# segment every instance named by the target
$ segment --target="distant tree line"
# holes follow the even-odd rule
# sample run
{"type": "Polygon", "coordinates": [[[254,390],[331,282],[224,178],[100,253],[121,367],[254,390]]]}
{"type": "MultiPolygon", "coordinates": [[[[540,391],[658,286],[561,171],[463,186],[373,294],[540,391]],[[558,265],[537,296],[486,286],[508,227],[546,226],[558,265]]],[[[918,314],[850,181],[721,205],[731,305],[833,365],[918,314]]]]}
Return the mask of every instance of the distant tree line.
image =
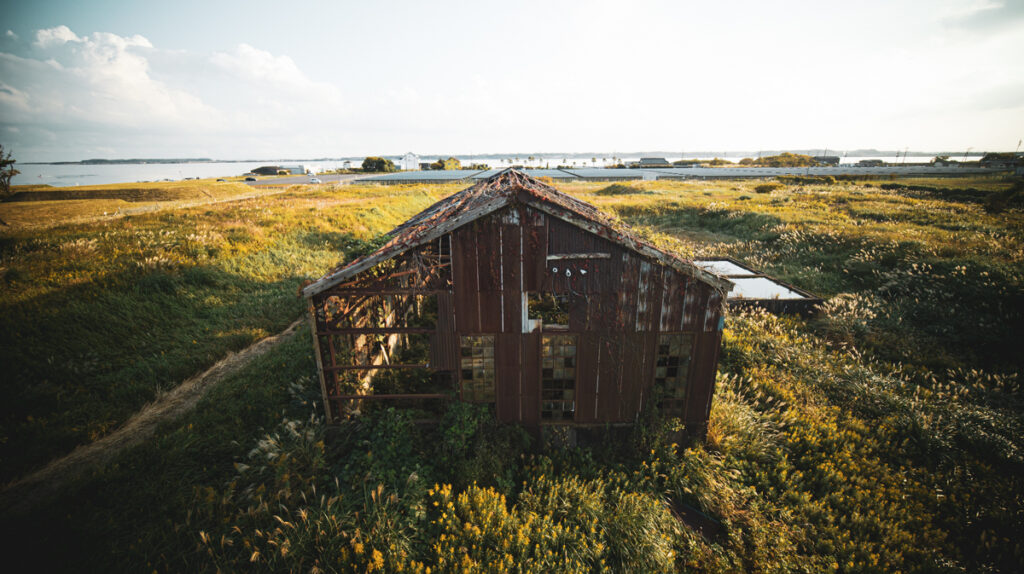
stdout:
{"type": "Polygon", "coordinates": [[[748,158],[744,158],[739,161],[740,165],[747,166],[770,167],[813,167],[819,165],[819,162],[812,157],[807,155],[785,152],[778,155],[761,157],[756,159],[748,158]]]}
{"type": "Polygon", "coordinates": [[[363,172],[378,173],[382,172],[386,173],[398,171],[398,169],[392,161],[385,158],[374,156],[366,157],[362,163],[362,168],[363,172]]]}

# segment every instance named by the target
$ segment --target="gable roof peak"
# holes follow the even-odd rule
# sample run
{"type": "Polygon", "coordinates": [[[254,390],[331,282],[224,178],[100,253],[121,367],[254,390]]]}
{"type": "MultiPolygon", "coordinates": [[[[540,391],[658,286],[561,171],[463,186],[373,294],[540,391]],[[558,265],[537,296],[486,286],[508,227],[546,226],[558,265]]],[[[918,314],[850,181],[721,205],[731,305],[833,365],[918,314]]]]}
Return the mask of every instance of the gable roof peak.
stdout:
{"type": "Polygon", "coordinates": [[[333,270],[303,290],[304,296],[309,297],[332,287],[381,262],[512,204],[523,203],[679,270],[727,291],[732,284],[729,280],[708,272],[675,254],[665,252],[633,235],[627,226],[602,212],[592,205],[575,198],[515,168],[507,168],[481,182],[438,201],[388,233],[388,241],[375,252],[333,270]]]}

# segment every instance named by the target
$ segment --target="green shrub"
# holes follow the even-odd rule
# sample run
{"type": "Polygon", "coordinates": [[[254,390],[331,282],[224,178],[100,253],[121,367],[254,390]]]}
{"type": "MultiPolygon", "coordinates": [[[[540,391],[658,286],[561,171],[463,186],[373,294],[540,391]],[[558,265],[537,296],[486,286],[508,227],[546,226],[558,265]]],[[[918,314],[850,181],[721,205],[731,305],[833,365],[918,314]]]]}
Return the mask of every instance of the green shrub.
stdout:
{"type": "Polygon", "coordinates": [[[593,192],[597,195],[619,195],[638,194],[649,193],[644,190],[628,185],[616,183],[593,192]]]}
{"type": "Polygon", "coordinates": [[[773,181],[769,183],[762,183],[754,187],[754,190],[760,193],[770,193],[773,191],[780,189],[785,189],[785,184],[780,183],[776,181],[773,181]]]}

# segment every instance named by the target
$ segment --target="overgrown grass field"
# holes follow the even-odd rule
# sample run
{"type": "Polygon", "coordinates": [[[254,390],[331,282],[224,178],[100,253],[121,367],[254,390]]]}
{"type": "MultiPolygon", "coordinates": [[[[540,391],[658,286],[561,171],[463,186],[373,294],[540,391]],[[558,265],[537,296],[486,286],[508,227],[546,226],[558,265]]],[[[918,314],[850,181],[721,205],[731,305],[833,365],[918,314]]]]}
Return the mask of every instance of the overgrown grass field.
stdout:
{"type": "MultiPolygon", "coordinates": [[[[498,425],[486,410],[457,404],[438,427],[418,427],[401,411],[386,411],[332,430],[323,426],[309,336],[296,337],[214,388],[191,414],[163,426],[153,438],[29,513],[4,518],[19,527],[4,539],[12,565],[46,570],[157,571],[667,572],[671,571],[1016,572],[1024,568],[1024,426],[1020,384],[1020,327],[1024,322],[1024,215],[1019,208],[985,201],[1012,184],[1001,180],[883,181],[779,186],[758,194],[758,182],[655,182],[560,186],[639,228],[650,240],[688,256],[734,256],[827,299],[820,316],[809,320],[752,313],[729,316],[707,441],[685,447],[671,443],[673,424],[654,413],[628,436],[610,432],[596,447],[543,450],[518,428],[498,425]],[[709,541],[682,524],[674,514],[686,504],[722,523],[721,533],[709,541]]],[[[262,335],[278,331],[303,312],[297,286],[367,246],[372,238],[458,186],[350,187],[310,191],[300,188],[275,196],[38,231],[8,231],[2,236],[3,334],[3,469],[8,480],[112,429],[161,391],[262,335]]]]}

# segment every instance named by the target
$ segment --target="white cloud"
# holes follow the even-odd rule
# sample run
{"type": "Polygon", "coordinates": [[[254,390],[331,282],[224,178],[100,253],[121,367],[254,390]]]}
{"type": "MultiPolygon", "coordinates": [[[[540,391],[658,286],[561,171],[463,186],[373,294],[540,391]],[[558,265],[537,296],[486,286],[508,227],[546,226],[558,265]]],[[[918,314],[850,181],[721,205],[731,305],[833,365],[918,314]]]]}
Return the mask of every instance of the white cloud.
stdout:
{"type": "MultiPolygon", "coordinates": [[[[303,73],[291,58],[242,44],[230,51],[206,55],[157,49],[145,36],[102,33],[80,36],[64,25],[37,31],[30,51],[23,56],[0,52],[0,126],[24,126],[23,135],[56,132],[65,136],[68,149],[85,146],[97,152],[60,152],[60,156],[98,154],[96,140],[107,140],[104,147],[119,150],[118,155],[147,155],[139,146],[177,144],[183,154],[216,138],[226,141],[258,136],[280,141],[301,134],[301,127],[315,121],[328,124],[341,113],[341,90],[328,83],[315,81],[303,73]]],[[[16,142],[31,155],[34,143],[40,143],[38,153],[44,153],[42,142],[16,142]]],[[[229,158],[234,148],[229,142],[218,154],[229,158]]]]}
{"type": "Polygon", "coordinates": [[[35,46],[44,49],[49,47],[62,45],[71,42],[81,42],[82,40],[66,26],[62,25],[56,27],[37,31],[36,36],[35,46]]]}
{"type": "Polygon", "coordinates": [[[310,87],[313,83],[301,72],[292,59],[287,56],[275,56],[268,52],[243,43],[238,45],[232,52],[218,52],[211,56],[210,61],[226,72],[243,79],[254,82],[266,83],[282,86],[305,88],[310,87]]]}

